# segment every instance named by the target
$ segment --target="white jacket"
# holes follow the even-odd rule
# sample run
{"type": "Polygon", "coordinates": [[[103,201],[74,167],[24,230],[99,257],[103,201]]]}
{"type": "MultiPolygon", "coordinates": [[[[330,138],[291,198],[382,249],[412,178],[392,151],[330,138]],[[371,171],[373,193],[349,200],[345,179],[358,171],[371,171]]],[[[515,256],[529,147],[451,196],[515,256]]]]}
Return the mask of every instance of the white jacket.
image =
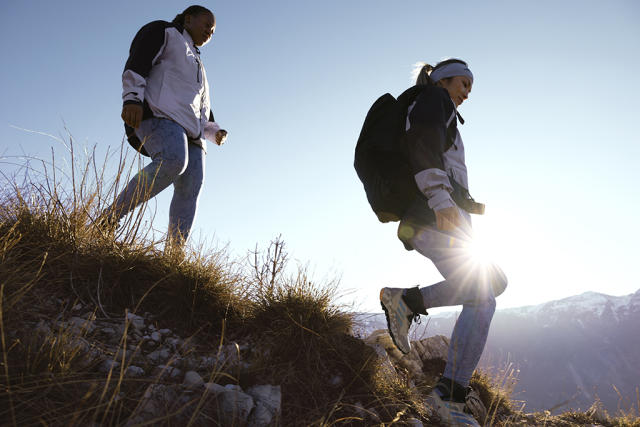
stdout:
{"type": "Polygon", "coordinates": [[[200,53],[187,31],[176,24],[163,21],[154,21],[142,27],[136,35],[132,43],[129,56],[122,76],[123,88],[123,104],[136,103],[144,106],[144,119],[151,117],[167,118],[179,124],[185,129],[187,136],[205,148],[204,138],[215,140],[215,134],[220,128],[214,121],[210,106],[209,87],[204,67],[200,58],[200,53]]]}

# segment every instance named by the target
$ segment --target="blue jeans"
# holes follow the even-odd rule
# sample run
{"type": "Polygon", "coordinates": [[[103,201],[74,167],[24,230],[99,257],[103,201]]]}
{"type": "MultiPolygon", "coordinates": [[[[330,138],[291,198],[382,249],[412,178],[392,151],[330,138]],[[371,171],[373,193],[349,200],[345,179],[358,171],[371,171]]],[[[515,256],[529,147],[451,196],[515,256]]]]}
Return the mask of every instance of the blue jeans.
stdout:
{"type": "Polygon", "coordinates": [[[108,209],[118,221],[141,204],[147,201],[173,183],[174,191],[169,212],[168,238],[183,242],[188,238],[195,216],[200,193],[204,181],[205,167],[205,155],[202,148],[190,142],[184,129],[176,123],[168,119],[153,118],[142,121],[135,133],[144,142],[144,146],[153,161],[143,168],[128,184],[108,209]]]}
{"type": "Polygon", "coordinates": [[[503,292],[507,285],[507,278],[496,264],[482,262],[475,258],[470,249],[472,234],[469,213],[459,210],[465,221],[465,225],[454,232],[444,232],[439,230],[432,224],[427,224],[417,219],[405,218],[400,224],[398,233],[402,240],[424,256],[431,260],[445,280],[420,289],[425,308],[462,305],[462,310],[458,318],[451,337],[446,367],[443,375],[466,387],[467,386],[483,352],[496,304],[495,298],[503,292]]]}

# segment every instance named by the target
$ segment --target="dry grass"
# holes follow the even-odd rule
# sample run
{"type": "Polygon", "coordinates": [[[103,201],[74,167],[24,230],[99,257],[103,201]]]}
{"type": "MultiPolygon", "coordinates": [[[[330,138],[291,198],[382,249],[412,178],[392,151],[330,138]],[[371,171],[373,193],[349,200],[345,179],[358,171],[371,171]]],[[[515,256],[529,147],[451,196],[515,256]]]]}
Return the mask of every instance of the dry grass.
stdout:
{"type": "Polygon", "coordinates": [[[494,425],[500,423],[509,424],[522,409],[524,405],[517,406],[520,402],[512,400],[513,391],[517,382],[517,371],[511,363],[496,371],[486,373],[479,370],[475,371],[472,377],[470,385],[477,391],[487,410],[487,418],[483,421],[489,425],[494,425]]]}
{"type": "MultiPolygon", "coordinates": [[[[0,372],[0,418],[14,425],[46,424],[55,425],[119,424],[132,414],[151,380],[134,380],[123,377],[130,360],[121,359],[120,367],[105,374],[99,371],[92,357],[93,336],[80,335],[64,321],[71,316],[71,307],[79,303],[93,307],[97,315],[105,319],[123,317],[126,311],[142,313],[149,311],[186,336],[197,334],[214,336],[226,325],[244,323],[246,290],[235,266],[222,251],[203,253],[188,250],[184,253],[165,251],[161,240],[152,240],[150,227],[144,227],[143,217],[144,207],[128,217],[118,232],[102,229],[95,223],[104,207],[128,178],[121,153],[118,174],[110,186],[104,184],[103,167],[97,167],[94,153],[90,153],[79,167],[71,138],[68,145],[70,159],[66,171],[58,167],[54,158],[48,162],[29,159],[22,168],[22,176],[4,177],[0,199],[0,335],[2,346],[2,368],[0,372]],[[57,321],[60,327],[52,331],[29,330],[42,319],[57,321]]],[[[122,350],[127,348],[127,333],[125,329],[121,343],[122,350]]]]}
{"type": "MultiPolygon", "coordinates": [[[[404,372],[389,372],[373,349],[351,335],[352,317],[346,308],[335,305],[337,283],[315,283],[304,268],[288,269],[285,245],[278,237],[264,252],[256,250],[248,264],[230,259],[224,250],[186,248],[182,251],[166,250],[163,240],[157,238],[144,216],[146,205],[125,219],[117,231],[100,228],[96,223],[102,211],[128,181],[136,162],[127,165],[123,153],[117,153],[118,168],[115,179],[108,180],[93,151],[78,161],[71,137],[67,144],[69,155],[66,171],[57,167],[55,158],[48,162],[30,161],[23,165],[21,176],[5,177],[0,192],[0,419],[7,425],[122,425],[135,415],[150,385],[163,385],[159,378],[130,378],[124,374],[133,361],[127,350],[137,353],[139,348],[130,349],[128,322],[113,357],[116,363],[106,373],[99,368],[95,350],[101,345],[98,337],[86,330],[80,332],[69,322],[76,304],[91,308],[93,317],[104,319],[121,318],[128,312],[153,314],[159,326],[210,344],[209,353],[230,341],[254,342],[250,367],[230,374],[218,366],[206,373],[207,381],[238,384],[245,388],[255,384],[273,384],[282,386],[282,414],[278,422],[284,425],[362,425],[403,423],[412,415],[432,425],[421,394],[404,372]],[[43,327],[42,319],[53,321],[54,328],[43,327]]],[[[489,411],[488,424],[509,425],[523,418],[510,399],[513,371],[505,370],[492,378],[477,372],[472,381],[489,411]]],[[[153,425],[217,425],[215,406],[205,395],[178,406],[160,408],[153,425]]],[[[638,426],[633,413],[609,425],[638,426]]],[[[113,160],[108,155],[102,163],[113,160]]]]}
{"type": "MultiPolygon", "coordinates": [[[[123,375],[131,361],[124,358],[125,351],[117,351],[113,359],[121,363],[104,374],[91,357],[96,338],[66,326],[76,303],[93,308],[94,315],[104,319],[122,317],[125,312],[152,312],[161,327],[169,327],[185,336],[197,336],[203,341],[213,342],[212,348],[239,337],[252,337],[261,344],[258,359],[251,369],[233,376],[212,372],[209,378],[244,386],[268,382],[281,385],[283,393],[282,423],[309,424],[361,423],[367,418],[391,421],[406,412],[408,403],[420,411],[420,404],[404,378],[382,378],[374,351],[350,335],[351,316],[333,303],[336,284],[320,285],[313,282],[302,268],[291,276],[285,273],[286,255],[282,241],[276,240],[263,255],[257,252],[248,272],[221,251],[194,250],[168,251],[143,219],[145,206],[130,215],[116,232],[97,226],[100,213],[132,174],[120,152],[117,176],[107,184],[93,152],[79,165],[71,138],[66,172],[56,166],[56,158],[44,163],[31,159],[23,168],[23,177],[5,177],[0,198],[0,332],[2,351],[0,378],[0,417],[14,425],[54,425],[121,424],[131,417],[150,384],[157,383],[158,379],[131,379],[123,375]],[[55,319],[60,326],[56,331],[30,331],[42,319],[55,319]]],[[[191,419],[203,416],[214,423],[216,416],[206,413],[208,407],[200,401],[191,419]]],[[[158,423],[173,424],[181,409],[161,415],[158,423]]],[[[119,344],[123,350],[128,348],[126,329],[119,344]]]]}
{"type": "Polygon", "coordinates": [[[261,336],[261,352],[252,372],[250,381],[277,383],[283,386],[283,420],[293,420],[300,425],[331,425],[337,423],[391,422],[410,407],[415,412],[424,412],[414,390],[409,387],[407,379],[396,376],[383,375],[376,352],[351,334],[352,315],[335,304],[337,283],[318,285],[309,278],[305,269],[298,267],[293,275],[286,276],[287,256],[284,243],[276,238],[261,257],[256,249],[250,269],[252,310],[247,332],[261,336]]]}

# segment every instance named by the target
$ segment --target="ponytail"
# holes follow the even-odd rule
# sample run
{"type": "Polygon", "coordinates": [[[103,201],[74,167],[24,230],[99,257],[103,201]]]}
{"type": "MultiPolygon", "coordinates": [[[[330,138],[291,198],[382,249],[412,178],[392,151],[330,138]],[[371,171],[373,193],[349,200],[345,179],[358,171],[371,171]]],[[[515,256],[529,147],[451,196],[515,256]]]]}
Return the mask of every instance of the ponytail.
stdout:
{"type": "Polygon", "coordinates": [[[422,62],[416,64],[412,74],[416,85],[432,85],[433,82],[429,75],[434,67],[429,64],[422,62]]]}
{"type": "Polygon", "coordinates": [[[173,20],[172,23],[180,25],[182,28],[184,25],[186,15],[195,16],[204,13],[208,13],[214,16],[214,23],[215,21],[215,15],[208,9],[202,6],[196,5],[192,5],[187,8],[181,13],[177,15],[173,20]]]}

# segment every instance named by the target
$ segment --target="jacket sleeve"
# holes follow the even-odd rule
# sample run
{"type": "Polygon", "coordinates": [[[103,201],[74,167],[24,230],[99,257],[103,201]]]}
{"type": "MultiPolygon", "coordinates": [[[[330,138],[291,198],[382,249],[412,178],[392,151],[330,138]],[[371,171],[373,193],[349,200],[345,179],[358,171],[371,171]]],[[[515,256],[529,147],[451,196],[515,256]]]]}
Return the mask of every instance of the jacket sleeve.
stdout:
{"type": "Polygon", "coordinates": [[[146,80],[150,73],[152,66],[163,50],[165,45],[165,30],[168,26],[166,22],[162,21],[155,21],[146,25],[140,29],[134,38],[130,47],[129,56],[124,69],[122,77],[123,93],[122,91],[123,104],[136,103],[141,105],[144,100],[144,93],[146,85],[146,80]]]}
{"type": "Polygon", "coordinates": [[[427,197],[429,206],[433,211],[455,206],[451,193],[453,189],[445,170],[443,159],[443,154],[447,148],[447,129],[450,118],[455,112],[453,104],[447,92],[443,90],[426,91],[419,95],[409,112],[407,119],[408,128],[406,134],[407,148],[410,166],[419,190],[427,197]]]}
{"type": "Polygon", "coordinates": [[[212,112],[210,110],[209,119],[205,124],[204,127],[204,136],[207,140],[211,141],[215,141],[215,136],[218,131],[222,128],[215,122],[214,117],[212,112]]]}

